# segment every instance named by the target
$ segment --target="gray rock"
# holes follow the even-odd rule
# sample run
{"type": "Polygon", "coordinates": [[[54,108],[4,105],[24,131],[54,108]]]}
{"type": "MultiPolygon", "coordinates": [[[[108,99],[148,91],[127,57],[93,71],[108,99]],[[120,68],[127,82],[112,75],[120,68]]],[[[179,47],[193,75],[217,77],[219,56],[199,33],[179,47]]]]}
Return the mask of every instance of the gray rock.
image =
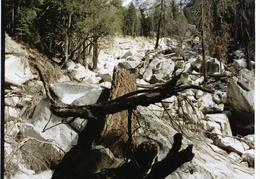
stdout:
{"type": "Polygon", "coordinates": [[[228,157],[237,163],[241,163],[243,160],[238,154],[234,152],[230,152],[228,156],[228,157]]]}
{"type": "Polygon", "coordinates": [[[157,66],[161,61],[162,63],[161,59],[155,58],[149,63],[148,69],[149,68],[153,70],[157,70],[158,67],[157,66]]]}
{"type": "Polygon", "coordinates": [[[145,70],[144,71],[144,72],[142,76],[143,79],[148,82],[150,81],[153,74],[153,70],[149,68],[145,70]]]}
{"type": "Polygon", "coordinates": [[[108,73],[100,73],[99,75],[102,79],[103,82],[112,82],[112,76],[108,73]]]}
{"type": "Polygon", "coordinates": [[[246,151],[242,154],[242,156],[243,160],[247,162],[248,162],[248,163],[250,167],[254,167],[255,157],[255,150],[251,149],[246,151]]]}
{"type": "Polygon", "coordinates": [[[19,119],[20,115],[18,111],[20,109],[18,109],[14,107],[5,106],[4,110],[5,116],[5,120],[6,120],[10,117],[12,117],[18,119],[19,119]]]}
{"type": "MultiPolygon", "coordinates": [[[[254,74],[253,72],[246,69],[242,69],[237,75],[237,77],[232,77],[230,80],[228,84],[227,91],[227,102],[232,112],[237,118],[237,122],[242,122],[241,126],[249,125],[249,126],[254,123],[255,100],[255,95],[254,97],[255,90],[254,79],[254,74]]],[[[250,129],[254,134],[253,130],[255,130],[250,128],[250,129]]]]}
{"type": "Polygon", "coordinates": [[[213,74],[218,73],[219,75],[220,69],[220,62],[215,58],[209,58],[207,61],[207,70],[208,74],[213,74]]]}
{"type": "Polygon", "coordinates": [[[196,94],[196,99],[197,99],[201,98],[204,94],[205,93],[201,90],[198,90],[196,94]]]}
{"type": "Polygon", "coordinates": [[[4,131],[5,135],[12,136],[13,138],[17,138],[16,137],[20,131],[20,122],[14,121],[8,121],[4,123],[4,131]]]}
{"type": "Polygon", "coordinates": [[[95,103],[99,101],[108,97],[108,89],[105,88],[98,85],[86,84],[82,83],[70,82],[62,82],[64,83],[59,83],[51,85],[51,88],[55,94],[63,103],[70,104],[79,105],[79,106],[91,104],[95,103]]]}
{"type": "Polygon", "coordinates": [[[238,70],[242,68],[246,68],[247,67],[247,63],[245,59],[235,59],[233,63],[232,62],[232,67],[236,70],[238,70]]]}
{"type": "Polygon", "coordinates": [[[20,86],[21,85],[33,78],[32,72],[31,72],[28,61],[26,58],[22,58],[12,55],[6,55],[5,60],[5,82],[11,84],[20,86]]]}
{"type": "Polygon", "coordinates": [[[191,65],[195,71],[200,72],[201,72],[202,64],[203,66],[202,58],[191,58],[193,59],[189,59],[189,61],[188,61],[191,65]]]}
{"type": "Polygon", "coordinates": [[[202,97],[198,99],[198,102],[201,102],[203,104],[201,106],[209,107],[213,107],[215,104],[215,102],[213,100],[213,96],[210,94],[208,93],[202,96],[202,97]]]}
{"type": "Polygon", "coordinates": [[[185,90],[186,97],[187,96],[194,96],[195,95],[192,89],[189,89],[185,90]]]}
{"type": "Polygon", "coordinates": [[[222,102],[220,96],[218,94],[214,94],[213,97],[213,99],[216,104],[220,104],[222,102]]]}
{"type": "Polygon", "coordinates": [[[215,122],[202,120],[200,123],[203,129],[209,132],[216,134],[222,135],[220,124],[219,124],[215,122]]]}
{"type": "Polygon", "coordinates": [[[71,69],[68,69],[68,73],[67,73],[70,77],[72,79],[76,81],[81,82],[92,84],[98,84],[101,79],[101,78],[96,76],[96,72],[95,74],[94,72],[89,70],[90,69],[87,69],[80,64],[75,64],[75,66],[73,65],[72,64],[71,69]]]}
{"type": "Polygon", "coordinates": [[[255,134],[251,134],[253,135],[248,135],[242,138],[249,146],[251,149],[255,149],[255,134]]]}
{"type": "Polygon", "coordinates": [[[241,58],[245,57],[245,55],[241,50],[237,50],[233,52],[234,57],[236,57],[240,59],[241,58]]]}
{"type": "Polygon", "coordinates": [[[21,132],[22,136],[27,137],[33,137],[40,140],[45,141],[55,141],[55,144],[67,152],[71,147],[77,143],[78,134],[67,125],[63,123],[63,118],[58,117],[52,114],[49,108],[50,104],[49,100],[45,99],[44,99],[37,105],[34,112],[31,120],[30,120],[21,127],[21,132]]]}
{"type": "Polygon", "coordinates": [[[125,59],[126,59],[131,56],[133,56],[133,52],[129,50],[130,51],[128,51],[120,58],[125,59]]]}
{"type": "Polygon", "coordinates": [[[160,83],[164,82],[163,75],[161,74],[153,74],[151,77],[150,81],[148,81],[152,84],[160,83]]]}
{"type": "Polygon", "coordinates": [[[4,98],[5,102],[6,107],[7,106],[14,107],[18,104],[21,99],[17,96],[12,96],[14,97],[6,97],[4,98]]]}
{"type": "Polygon", "coordinates": [[[229,119],[226,114],[207,114],[205,117],[207,118],[205,119],[219,124],[220,126],[220,130],[222,134],[223,135],[228,136],[232,136],[232,131],[230,126],[229,119]]]}
{"type": "Polygon", "coordinates": [[[117,65],[121,68],[126,69],[128,70],[133,69],[137,66],[136,65],[134,62],[130,61],[123,61],[125,62],[121,62],[117,65]]]}
{"type": "Polygon", "coordinates": [[[168,59],[163,59],[161,62],[156,65],[156,69],[154,69],[155,71],[154,73],[158,74],[162,74],[163,78],[163,79],[167,80],[171,78],[174,70],[175,68],[175,64],[172,60],[168,59]]]}
{"type": "Polygon", "coordinates": [[[230,137],[223,137],[219,135],[215,138],[214,144],[228,151],[233,152],[234,152],[240,155],[244,153],[245,151],[249,149],[249,146],[243,142],[241,142],[238,140],[234,138],[230,137]]]}
{"type": "Polygon", "coordinates": [[[223,92],[221,94],[221,101],[223,104],[227,104],[227,93],[223,92]]]}
{"type": "Polygon", "coordinates": [[[193,69],[190,63],[186,63],[184,68],[184,72],[189,73],[190,73],[194,70],[193,69]]]}

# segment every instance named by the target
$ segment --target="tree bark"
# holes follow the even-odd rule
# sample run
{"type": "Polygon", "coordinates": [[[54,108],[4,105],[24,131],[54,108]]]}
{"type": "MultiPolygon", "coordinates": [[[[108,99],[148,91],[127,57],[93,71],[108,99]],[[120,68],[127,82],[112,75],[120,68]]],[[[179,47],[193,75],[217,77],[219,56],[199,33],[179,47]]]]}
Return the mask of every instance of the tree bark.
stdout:
{"type": "MultiPolygon", "coordinates": [[[[135,110],[128,109],[130,110],[124,110],[116,113],[110,114],[106,116],[104,129],[101,134],[100,140],[100,144],[111,150],[115,156],[119,157],[123,157],[127,158],[130,148],[133,149],[137,146],[137,132],[132,133],[137,127],[137,118],[131,113],[135,110]]],[[[113,100],[121,96],[126,94],[137,90],[136,81],[136,74],[131,73],[127,70],[115,67],[113,74],[112,88],[111,87],[109,100],[113,100]]]]}

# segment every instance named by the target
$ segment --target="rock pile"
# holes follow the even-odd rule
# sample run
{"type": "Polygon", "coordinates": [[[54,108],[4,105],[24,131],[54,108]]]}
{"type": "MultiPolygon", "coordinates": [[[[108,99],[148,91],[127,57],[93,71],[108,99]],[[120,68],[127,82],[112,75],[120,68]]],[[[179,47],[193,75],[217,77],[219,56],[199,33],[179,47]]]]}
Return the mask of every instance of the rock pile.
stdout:
{"type": "MultiPolygon", "coordinates": [[[[253,130],[254,104],[254,72],[246,70],[240,63],[233,63],[234,68],[241,68],[240,72],[230,77],[230,72],[215,58],[207,57],[208,70],[213,77],[204,87],[212,89],[214,93],[207,93],[200,90],[190,89],[179,92],[179,95],[165,99],[160,103],[152,104],[147,107],[138,107],[136,114],[140,124],[138,140],[140,143],[149,139],[156,141],[161,148],[157,159],[161,160],[172,146],[174,133],[181,132],[184,138],[184,145],[193,144],[195,156],[193,160],[179,168],[166,178],[254,178],[254,134],[253,130]],[[245,123],[247,131],[237,136],[240,132],[233,126],[240,126],[239,130],[245,123]],[[241,115],[242,119],[234,120],[232,117],[241,115]]],[[[23,49],[18,45],[15,50],[21,55],[15,55],[11,48],[10,44],[5,51],[13,55],[7,55],[5,61],[6,68],[5,79],[6,83],[5,94],[5,119],[4,123],[5,135],[5,165],[10,167],[6,174],[6,178],[36,177],[49,178],[52,173],[44,170],[52,170],[70,148],[77,143],[78,134],[87,123],[86,119],[63,118],[53,115],[50,110],[50,102],[46,97],[42,83],[37,77],[28,60],[29,52],[23,49]],[[28,165],[28,160],[36,165],[28,165]],[[29,156],[27,151],[32,151],[29,156]]],[[[201,74],[202,68],[202,59],[199,53],[200,45],[196,40],[187,41],[184,51],[184,57],[176,57],[176,42],[161,38],[159,50],[152,50],[153,42],[139,38],[133,39],[116,39],[115,45],[106,49],[101,53],[97,73],[92,72],[81,65],[70,62],[63,76],[59,78],[58,82],[51,84],[51,90],[55,98],[67,104],[81,106],[107,100],[112,79],[114,66],[118,66],[135,73],[137,77],[136,82],[139,89],[161,85],[176,76],[180,75],[177,85],[200,85],[204,80],[201,74]]],[[[101,146],[95,146],[95,155],[104,156],[97,165],[109,167],[108,163],[113,163],[114,168],[120,162],[109,150],[101,146]]],[[[7,36],[7,42],[17,44],[7,36]]],[[[102,169],[97,167],[94,171],[99,171],[102,169]]]]}

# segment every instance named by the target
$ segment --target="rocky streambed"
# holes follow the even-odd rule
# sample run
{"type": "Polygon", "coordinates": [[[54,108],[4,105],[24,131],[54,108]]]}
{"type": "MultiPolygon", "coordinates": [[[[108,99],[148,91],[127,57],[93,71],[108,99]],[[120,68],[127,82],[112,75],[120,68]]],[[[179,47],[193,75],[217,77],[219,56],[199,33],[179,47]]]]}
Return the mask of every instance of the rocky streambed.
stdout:
{"type": "MultiPolygon", "coordinates": [[[[207,64],[210,75],[208,82],[202,86],[211,89],[212,93],[206,92],[192,88],[179,92],[178,96],[172,96],[158,103],[152,104],[147,107],[137,106],[136,115],[138,119],[138,136],[137,141],[140,143],[147,140],[153,140],[160,146],[158,160],[163,159],[173,144],[173,136],[177,133],[183,134],[183,148],[193,143],[193,151],[195,155],[192,161],[184,164],[166,178],[254,178],[254,110],[254,71],[247,70],[243,53],[236,50],[233,54],[233,62],[227,65],[212,57],[207,57],[207,64]]],[[[31,63],[37,63],[36,59],[42,62],[44,58],[48,69],[48,59],[34,51],[24,47],[6,36],[5,83],[5,117],[4,122],[5,178],[50,178],[55,167],[66,153],[77,143],[78,135],[87,124],[87,120],[79,118],[63,118],[55,116],[50,110],[50,101],[46,97],[44,87],[31,63]]],[[[138,89],[146,89],[155,88],[168,81],[175,76],[180,75],[177,85],[201,85],[204,79],[202,73],[202,58],[199,52],[200,46],[198,39],[188,39],[183,48],[184,53],[183,57],[176,56],[177,46],[176,41],[168,39],[161,39],[159,50],[153,50],[153,43],[152,39],[134,38],[115,38],[113,43],[107,42],[103,44],[104,48],[101,52],[97,71],[93,72],[80,64],[72,61],[68,62],[65,70],[57,71],[49,69],[48,74],[54,79],[50,86],[52,92],[55,97],[64,103],[79,106],[91,104],[107,100],[112,84],[114,66],[127,71],[136,76],[136,85],[138,89]]],[[[93,145],[93,162],[97,165],[90,170],[98,172],[105,168],[117,167],[123,159],[115,155],[112,150],[100,145],[93,145]]]]}

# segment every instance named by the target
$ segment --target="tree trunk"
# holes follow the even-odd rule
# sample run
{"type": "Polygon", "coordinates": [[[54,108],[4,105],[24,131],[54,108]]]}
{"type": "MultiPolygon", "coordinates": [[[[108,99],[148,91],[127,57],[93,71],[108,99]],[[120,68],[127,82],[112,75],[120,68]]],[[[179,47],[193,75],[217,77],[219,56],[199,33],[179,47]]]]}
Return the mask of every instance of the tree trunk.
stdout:
{"type": "Polygon", "coordinates": [[[71,25],[72,13],[70,13],[68,19],[68,23],[65,33],[65,44],[64,55],[65,59],[64,60],[63,65],[65,65],[69,58],[69,42],[70,44],[69,37],[69,32],[71,25]]]}
{"type": "Polygon", "coordinates": [[[94,37],[93,42],[93,71],[97,70],[98,56],[98,38],[94,37]]]}
{"type": "Polygon", "coordinates": [[[247,68],[248,70],[252,70],[252,66],[251,61],[249,56],[249,52],[248,41],[249,40],[245,39],[246,40],[245,44],[246,48],[246,54],[247,68]]]}
{"type": "Polygon", "coordinates": [[[201,30],[202,46],[202,52],[203,66],[203,70],[204,82],[207,82],[207,64],[206,60],[205,45],[205,31],[204,27],[205,29],[204,24],[205,26],[204,18],[205,18],[203,3],[201,3],[201,20],[202,26],[201,24],[202,28],[201,30]]]}
{"type": "Polygon", "coordinates": [[[157,49],[159,45],[159,42],[161,30],[161,25],[163,13],[164,0],[161,0],[161,8],[160,15],[158,23],[157,33],[156,40],[155,49],[157,49]]]}
{"type": "Polygon", "coordinates": [[[88,68],[88,63],[87,54],[87,50],[88,44],[87,46],[87,41],[84,41],[83,46],[82,56],[83,60],[83,65],[87,70],[88,68]]]}
{"type": "Polygon", "coordinates": [[[17,18],[19,11],[19,7],[21,0],[13,0],[13,5],[12,14],[11,31],[11,32],[13,36],[15,32],[15,27],[17,24],[17,18]]]}
{"type": "Polygon", "coordinates": [[[203,70],[204,82],[207,82],[207,65],[205,51],[205,38],[203,30],[202,31],[201,35],[202,33],[202,52],[203,66],[203,70]]]}
{"type": "MultiPolygon", "coordinates": [[[[132,133],[137,129],[137,121],[136,116],[132,115],[133,110],[124,110],[117,113],[107,115],[106,117],[104,130],[101,135],[101,139],[100,144],[108,148],[112,151],[114,155],[121,158],[124,157],[128,158],[129,150],[127,149],[134,149],[137,145],[137,132],[132,133]]],[[[113,100],[128,93],[132,92],[137,90],[136,81],[136,75],[131,73],[124,69],[120,69],[116,66],[113,73],[113,80],[109,100],[113,100]]]]}

